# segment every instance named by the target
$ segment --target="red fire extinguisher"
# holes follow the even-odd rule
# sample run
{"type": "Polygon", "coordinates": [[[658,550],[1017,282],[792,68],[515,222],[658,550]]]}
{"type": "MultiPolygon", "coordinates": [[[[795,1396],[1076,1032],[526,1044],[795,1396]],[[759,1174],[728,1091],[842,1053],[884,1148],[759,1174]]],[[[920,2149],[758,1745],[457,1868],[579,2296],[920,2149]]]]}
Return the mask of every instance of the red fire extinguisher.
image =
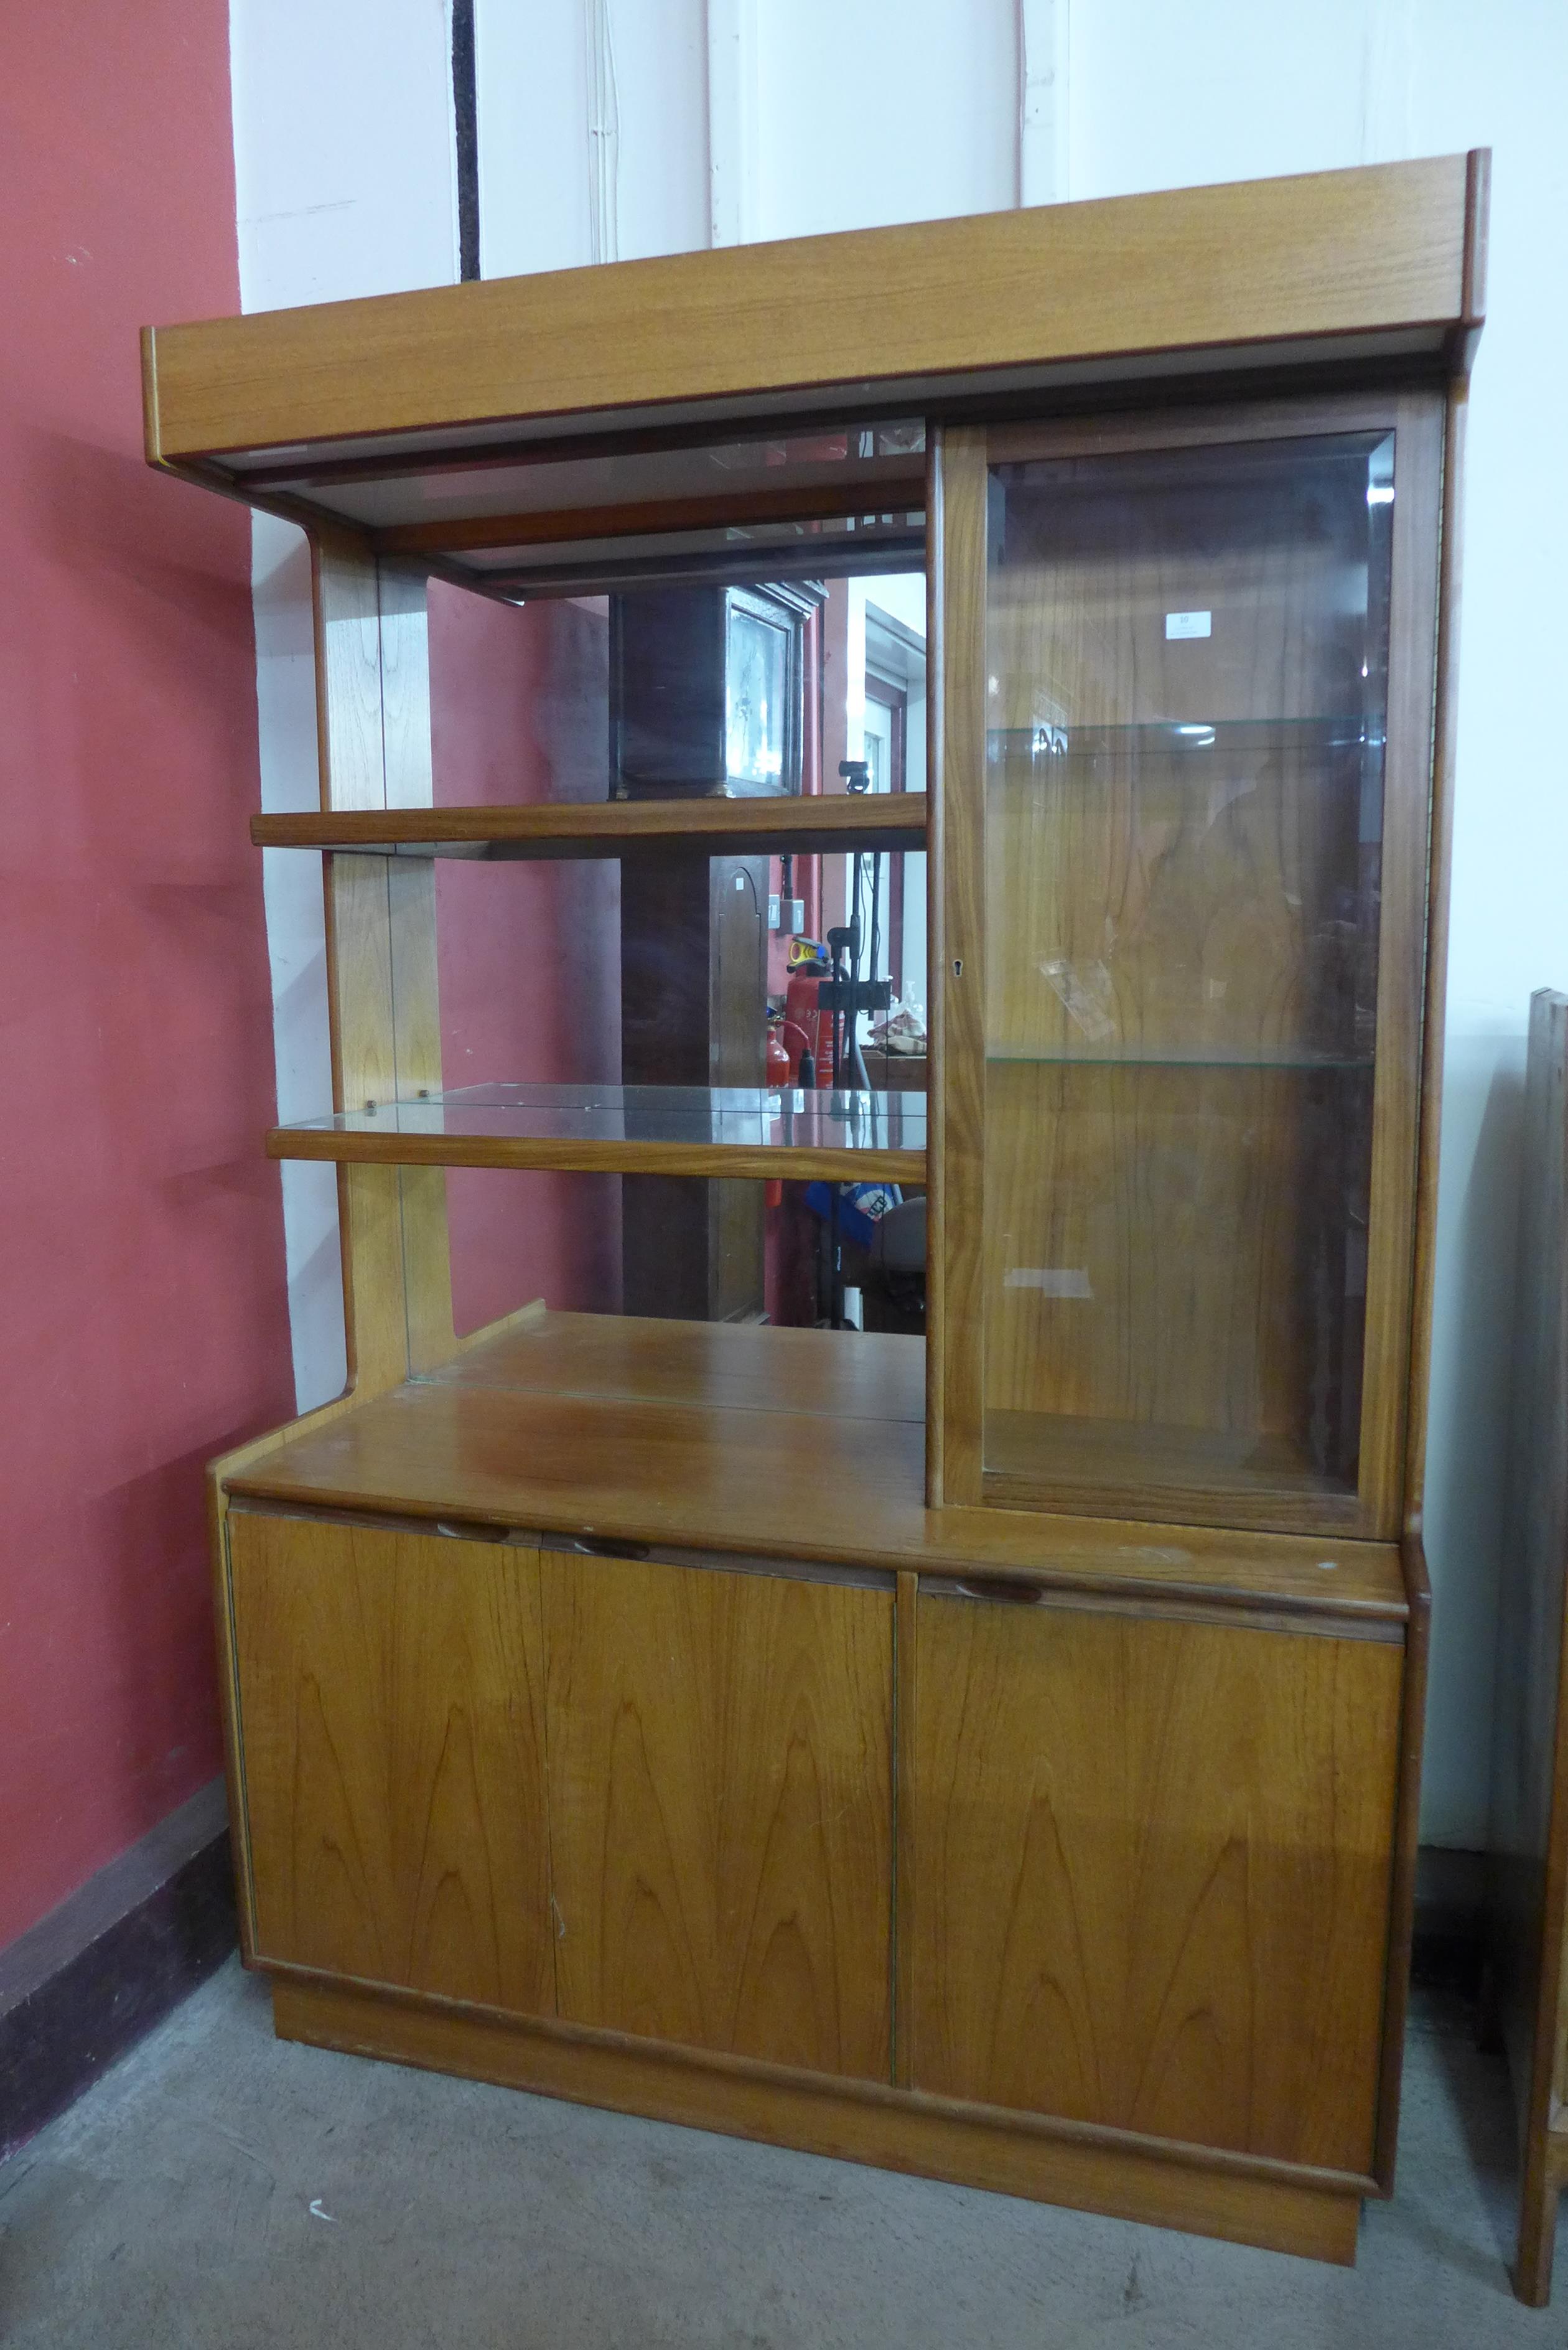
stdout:
{"type": "Polygon", "coordinates": [[[818,976],[796,972],[787,980],[785,1028],[795,1028],[803,1042],[792,1049],[791,1059],[796,1083],[800,1083],[800,1059],[802,1051],[809,1051],[814,1066],[811,1082],[820,1088],[831,1086],[832,1035],[832,1013],[820,1007],[818,998],[822,983],[818,976]]]}
{"type": "Polygon", "coordinates": [[[786,1034],[790,1025],[804,1034],[804,1045],[790,1045],[795,1083],[809,1082],[820,1089],[832,1086],[832,1011],[823,1009],[818,1002],[822,980],[828,975],[830,967],[826,950],[816,941],[796,936],[790,945],[785,1011],[786,1034]],[[814,1067],[808,1079],[800,1076],[800,1052],[809,1051],[814,1067]]]}
{"type": "MultiPolygon", "coordinates": [[[[801,1062],[810,1049],[806,1030],[782,1012],[770,1013],[765,1050],[765,1084],[771,1092],[795,1089],[801,1083],[801,1062]]],[[[768,1208],[777,1208],[783,1201],[783,1182],[777,1179],[767,1181],[764,1197],[768,1208]]]]}

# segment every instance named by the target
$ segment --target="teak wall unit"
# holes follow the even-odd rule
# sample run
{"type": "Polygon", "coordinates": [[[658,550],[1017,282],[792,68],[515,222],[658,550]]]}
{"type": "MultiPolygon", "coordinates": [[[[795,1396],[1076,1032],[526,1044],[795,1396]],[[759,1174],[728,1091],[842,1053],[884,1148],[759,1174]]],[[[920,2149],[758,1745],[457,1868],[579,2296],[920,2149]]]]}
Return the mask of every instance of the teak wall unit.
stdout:
{"type": "Polygon", "coordinates": [[[255,819],[257,843],[325,850],[336,1103],[268,1148],[337,1161],[351,1385],[343,1398],[213,1464],[216,1589],[244,1948],[288,2036],[1021,2194],[1347,2262],[1363,2196],[1393,2181],[1428,1609],[1420,1537],[1442,988],[1459,422],[1481,300],[1487,158],[1477,155],[682,256],[148,332],[144,370],[150,461],[305,525],[316,567],[322,813],[255,819]],[[433,879],[441,856],[638,858],[650,842],[736,857],[869,842],[929,848],[933,1094],[750,1104],[528,1087],[442,1094],[433,879]],[[668,576],[673,551],[689,574],[744,580],[925,565],[931,681],[926,795],[485,808],[432,804],[424,608],[431,576],[513,600],[668,576]],[[930,1339],[524,1310],[460,1340],[453,1329],[443,1181],[452,1165],[927,1181],[930,1339]]]}

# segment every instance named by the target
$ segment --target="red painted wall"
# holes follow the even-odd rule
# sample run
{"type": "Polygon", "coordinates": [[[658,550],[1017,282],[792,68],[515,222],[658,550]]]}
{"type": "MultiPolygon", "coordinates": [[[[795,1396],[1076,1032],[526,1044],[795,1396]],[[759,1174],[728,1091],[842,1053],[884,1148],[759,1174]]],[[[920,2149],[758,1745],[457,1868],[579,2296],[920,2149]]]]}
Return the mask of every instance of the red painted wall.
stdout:
{"type": "MultiPolygon", "coordinates": [[[[619,1083],[620,1074],[619,866],[613,859],[482,865],[443,860],[437,865],[437,936],[444,1085],[519,1081],[619,1083]]],[[[429,588],[433,795],[438,805],[605,800],[608,789],[607,609],[544,598],[517,608],[434,580],[429,588]]],[[[555,1310],[621,1310],[620,1178],[455,1169],[446,1177],[454,1320],[461,1336],[541,1295],[555,1310]]]]}
{"type": "Polygon", "coordinates": [[[5,1308],[0,1443],[0,1946],[25,1929],[220,1768],[201,1466],[216,1450],[292,1410],[279,1186],[260,1149],[275,1097],[260,867],[245,831],[258,795],[247,518],[242,509],[149,473],[141,458],[138,327],[238,309],[225,0],[74,0],[70,7],[6,9],[0,99],[5,209],[0,497],[0,1011],[6,1114],[0,1167],[5,1308]]]}

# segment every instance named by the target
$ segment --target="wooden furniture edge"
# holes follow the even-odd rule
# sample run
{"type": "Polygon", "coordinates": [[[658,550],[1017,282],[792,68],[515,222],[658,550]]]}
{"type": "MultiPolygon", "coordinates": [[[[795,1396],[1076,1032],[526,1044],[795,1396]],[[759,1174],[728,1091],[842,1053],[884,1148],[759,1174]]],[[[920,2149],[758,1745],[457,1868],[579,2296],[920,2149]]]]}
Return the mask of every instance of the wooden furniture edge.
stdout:
{"type": "Polygon", "coordinates": [[[1568,2134],[1545,2127],[1532,2135],[1525,2148],[1521,2181],[1518,2244],[1511,2275],[1516,2299],[1532,2309],[1550,2306],[1559,2199],[1568,2178],[1568,2134]]]}
{"type": "Polygon", "coordinates": [[[1429,1127],[1426,1092],[1431,916],[1433,795],[1437,765],[1438,656],[1441,603],[1446,415],[1440,392],[1403,390],[1393,402],[1397,495],[1393,511],[1376,994],[1376,1047],[1373,1100],[1362,1393],[1357,1487],[1368,1534],[1397,1541],[1406,1523],[1414,1351],[1417,1325],[1417,1237],[1423,1127],[1429,1127]]]}
{"type": "Polygon", "coordinates": [[[496,421],[782,400],[815,391],[852,399],[954,377],[1075,361],[1276,348],[1461,324],[1466,290],[1470,159],[1456,154],[647,259],[153,329],[155,405],[149,442],[162,460],[496,421]],[[627,337],[627,316],[659,320],[659,332],[627,337]],[[805,343],[799,290],[815,289],[805,343]],[[1169,254],[1179,243],[1188,265],[1173,274],[1169,254]]]}
{"type": "Polygon", "coordinates": [[[909,1795],[916,1780],[915,1746],[919,1573],[900,1568],[896,1576],[894,1622],[893,1918],[892,1922],[894,2084],[902,2090],[913,2087],[913,2042],[909,2029],[899,2030],[899,2018],[911,2018],[915,2008],[914,1932],[914,1877],[916,1858],[914,1808],[909,1795]]]}
{"type": "Polygon", "coordinates": [[[223,1752],[223,1767],[232,1835],[240,1947],[245,1964],[255,1963],[254,1908],[238,1691],[238,1673],[228,1557],[227,1527],[230,1476],[264,1459],[300,1433],[312,1433],[343,1417],[360,1400],[352,1388],[313,1410],[275,1427],[212,1459],[205,1472],[213,1582],[214,1629],[223,1752]]]}
{"type": "Polygon", "coordinates": [[[1446,1010],[1454,786],[1458,716],[1457,650],[1461,596],[1460,501],[1467,387],[1462,381],[1450,389],[1445,413],[1429,834],[1429,866],[1416,1206],[1411,1293],[1411,1330],[1406,1420],[1404,1520],[1407,1531],[1418,1536],[1422,1528],[1429,1401],[1446,1010]]]}
{"type": "Polygon", "coordinates": [[[1473,360],[1477,340],[1485,320],[1492,158],[1490,147],[1480,147],[1467,152],[1463,272],[1461,294],[1461,330],[1452,352],[1456,373],[1468,377],[1473,360]]]}
{"type": "Polygon", "coordinates": [[[928,984],[927,1306],[925,1375],[926,1460],[925,1497],[929,1508],[941,1505],[945,1478],[945,1349],[946,1162],[944,1124],[946,1027],[940,978],[946,961],[944,789],[942,754],[945,719],[943,605],[941,430],[927,428],[926,566],[927,684],[926,719],[928,971],[939,983],[928,984]]]}
{"type": "Polygon", "coordinates": [[[1399,1547],[1408,1607],[1395,1800],[1395,1835],[1391,1877],[1377,2110],[1373,2164],[1380,2195],[1390,2197],[1394,2188],[1413,1944],[1422,1762],[1429,1644],[1430,1596],[1423,1545],[1418,1534],[1407,1535],[1399,1547]]]}
{"type": "Polygon", "coordinates": [[[985,1061],[985,662],[988,440],[983,427],[942,428],[932,453],[934,494],[927,509],[940,595],[940,641],[927,669],[940,674],[939,727],[933,744],[939,842],[940,961],[931,964],[930,996],[939,1081],[927,1140],[937,1139],[939,1178],[929,1249],[929,1354],[940,1357],[940,1481],[930,1498],[970,1507],[982,1504],[983,1397],[985,1306],[983,1276],[985,1061]]]}
{"type": "Polygon", "coordinates": [[[1195,1621],[1299,1636],[1403,1642],[1407,1619],[1403,1609],[1381,1601],[1319,1600],[1200,1578],[1163,1584],[1128,1572],[1092,1567],[1028,1567],[803,1539],[781,1554],[775,1544],[751,1550],[738,1548],[732,1535],[681,1529],[677,1538],[665,1527],[639,1520],[613,1524],[599,1509],[591,1521],[565,1509],[536,1508],[525,1515],[408,1502],[407,1497],[284,1488],[241,1471],[228,1482],[229,1500],[268,1514],[421,1528],[460,1522],[477,1536],[494,1527],[523,1541],[555,1537],[629,1546],[650,1556],[680,1552],[680,1563],[710,1565],[722,1571],[761,1557],[777,1561],[779,1570],[835,1566],[940,1584],[1012,1585],[1061,1607],[1195,1621]]]}
{"type": "MultiPolygon", "coordinates": [[[[1568,2180],[1568,2135],[1553,2126],[1559,2038],[1563,2021],[1564,1954],[1568,1940],[1568,1625],[1560,1620],[1545,1628],[1557,1638],[1545,1847],[1540,1857],[1539,1948],[1532,1998],[1518,2004],[1530,2020],[1528,2066],[1517,2064],[1514,2035],[1505,2030],[1501,2034],[1510,2079],[1520,2160],[1518,2235],[1511,2276],[1516,2295],[1526,2306],[1545,2307],[1551,2301],[1559,2195],[1568,2180]]],[[[1568,1011],[1568,996],[1553,987],[1532,993],[1526,1107],[1527,1130],[1534,1085],[1550,1067],[1550,1024],[1568,1011]]],[[[1529,1200],[1525,1200],[1518,1278],[1523,1280],[1529,1200]]],[[[1508,1534],[1516,1540],[1518,1493],[1511,1490],[1508,1534]]],[[[1494,1970],[1506,1954],[1497,1949],[1497,1921],[1492,1918],[1494,1970]]],[[[1494,1871],[1503,1866],[1507,1840],[1491,1856],[1494,1871]]],[[[1518,1692],[1506,1692],[1504,1701],[1516,1702],[1518,1692]]]]}
{"type": "Polygon", "coordinates": [[[269,1159],[328,1162],[352,1167],[450,1167],[684,1175],[697,1178],[846,1181],[879,1179],[916,1186],[925,1181],[925,1152],[919,1149],[774,1145],[701,1145],[669,1142],[603,1141],[351,1132],[281,1128],[269,1130],[265,1146],[269,1159]]]}
{"type": "Polygon", "coordinates": [[[339,847],[373,853],[383,846],[504,843],[548,847],[575,856],[619,855],[628,847],[706,850],[711,854],[733,840],[742,853],[758,853],[775,840],[791,853],[810,853],[820,837],[826,852],[869,846],[917,852],[925,845],[929,823],[925,794],[827,795],[747,800],[722,798],[409,808],[256,815],[250,821],[253,846],[330,851],[339,847]]]}
{"type": "MultiPolygon", "coordinates": [[[[1545,2307],[1551,2300],[1558,2199],[1568,2178],[1568,2136],[1553,2127],[1554,2090],[1563,1994],[1563,1970],[1568,1935],[1568,1623],[1556,1626],[1558,1646],[1546,1848],[1542,1859],[1539,1969],[1534,1986],[1528,2080],[1511,2080],[1521,2158],[1518,2237],[1512,2277],[1516,2296],[1528,2306],[1545,2307]]],[[[1537,1072],[1537,1047],[1550,1017],[1568,1004],[1562,992],[1548,987],[1532,994],[1530,1076],[1537,1072]]],[[[1504,2034],[1505,2057],[1512,2075],[1514,2050],[1504,2034]]]]}
{"type": "Polygon", "coordinates": [[[346,1984],[261,1963],[272,1979],[278,2036],[815,2153],[1353,2265],[1365,2178],[1137,2138],[1132,2134],[959,2104],[872,2082],[840,2081],[542,2019],[524,2019],[368,1985],[346,1984]]]}
{"type": "MultiPolygon", "coordinates": [[[[1256,1495],[1225,1488],[1158,1484],[1152,1478],[1138,1492],[1158,1523],[1206,1530],[1318,1535],[1326,1542],[1357,1541],[1392,1546],[1355,1494],[1292,1496],[1266,1492],[1256,1495]]],[[[1005,1470],[985,1470],[980,1482],[983,1506],[1032,1515],[1046,1513],[1090,1517],[1115,1514],[1118,1504],[1106,1488],[1061,1477],[1049,1481],[1017,1475],[1005,1470]]]]}

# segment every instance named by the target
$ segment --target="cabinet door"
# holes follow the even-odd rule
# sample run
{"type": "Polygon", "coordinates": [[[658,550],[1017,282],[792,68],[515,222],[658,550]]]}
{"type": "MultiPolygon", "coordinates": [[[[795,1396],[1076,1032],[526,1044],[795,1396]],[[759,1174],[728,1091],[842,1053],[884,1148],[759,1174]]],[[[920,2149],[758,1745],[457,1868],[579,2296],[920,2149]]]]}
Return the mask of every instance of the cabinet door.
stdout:
{"type": "Polygon", "coordinates": [[[541,1562],[548,1666],[546,1708],[559,2012],[565,2019],[826,2072],[887,2079],[889,2074],[892,1596],[882,1590],[723,1570],[545,1554],[541,1562]]]}
{"type": "Polygon", "coordinates": [[[1363,2174],[1371,2168],[1390,1877],[1403,1651],[1391,1644],[920,1595],[912,1838],[914,2082],[922,2090],[1363,2174]]]}
{"type": "Polygon", "coordinates": [[[1419,1076],[1441,421],[1436,403],[1397,398],[1089,429],[1004,427],[952,452],[948,646],[945,1230],[957,1236],[947,1294],[945,1499],[1396,1536],[1401,1521],[1404,1404],[1419,1076]]]}
{"type": "Polygon", "coordinates": [[[260,1956],[535,2014],[554,2007],[541,1752],[541,1667],[537,1554],[530,1549],[235,1512],[227,1519],[244,1789],[260,1956]]]}

